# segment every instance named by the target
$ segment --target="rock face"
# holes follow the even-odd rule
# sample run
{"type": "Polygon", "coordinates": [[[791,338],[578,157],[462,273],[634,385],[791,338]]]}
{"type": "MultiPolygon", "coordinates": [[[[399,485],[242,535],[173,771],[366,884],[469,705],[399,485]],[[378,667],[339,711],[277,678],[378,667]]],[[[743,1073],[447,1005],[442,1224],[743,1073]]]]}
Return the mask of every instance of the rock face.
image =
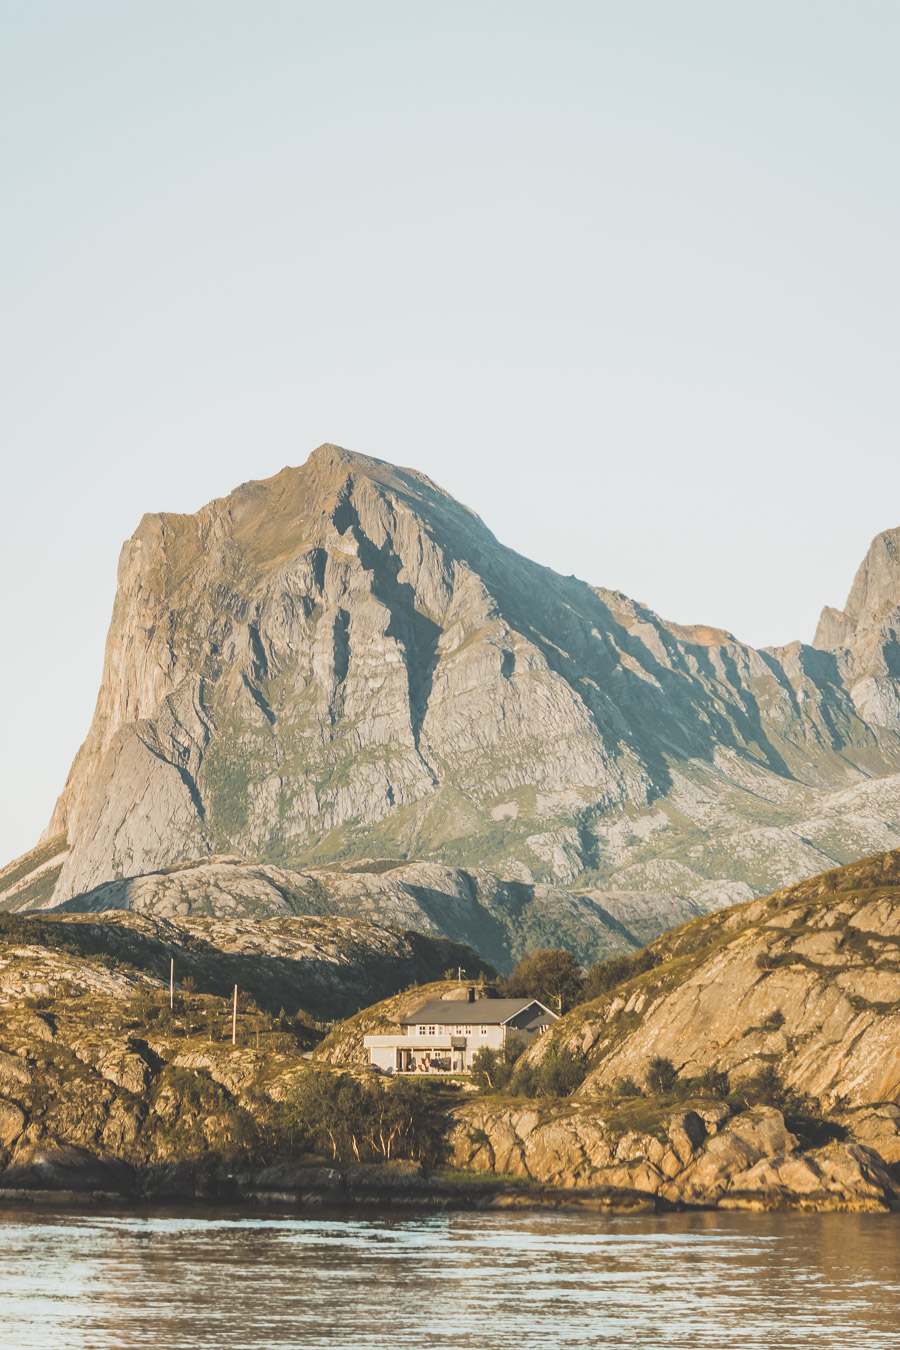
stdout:
{"type": "Polygon", "coordinates": [[[581,1102],[566,1108],[529,1103],[520,1108],[493,1108],[474,1103],[455,1110],[450,1140],[454,1165],[469,1170],[508,1173],[567,1188],[607,1188],[648,1193],[671,1205],[748,1209],[802,1208],[882,1212],[900,1208],[900,1183],[883,1155],[852,1137],[807,1148],[787,1128],[781,1111],[759,1106],[732,1116],[727,1106],[656,1114],[648,1126],[631,1130],[598,1107],[581,1102]]]}
{"type": "Polygon", "coordinates": [[[280,866],[362,857],[422,858],[493,868],[509,879],[684,896],[705,909],[769,890],[855,856],[900,843],[900,731],[897,530],[877,539],[843,612],[825,611],[817,645],[756,651],[721,630],[670,623],[623,595],[556,574],[502,547],[477,517],[422,476],[326,444],[303,466],[242,487],[191,516],[148,515],[124,547],[96,714],[53,815],[46,840],[57,840],[55,904],[120,876],[136,876],[179,861],[230,851],[280,866]]]}

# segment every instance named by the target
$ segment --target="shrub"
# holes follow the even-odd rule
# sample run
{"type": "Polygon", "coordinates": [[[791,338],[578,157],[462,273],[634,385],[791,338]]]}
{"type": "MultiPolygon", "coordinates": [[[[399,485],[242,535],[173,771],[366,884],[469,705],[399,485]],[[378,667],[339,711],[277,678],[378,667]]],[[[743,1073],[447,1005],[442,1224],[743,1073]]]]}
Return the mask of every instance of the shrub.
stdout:
{"type": "Polygon", "coordinates": [[[557,1050],[556,1045],[552,1045],[538,1067],[537,1074],[538,1096],[560,1097],[566,1096],[577,1090],[583,1082],[586,1074],[586,1067],[583,1061],[576,1057],[573,1052],[567,1049],[557,1050]]]}
{"type": "Polygon", "coordinates": [[[510,1083],[510,1089],[516,1096],[564,1097],[577,1090],[584,1080],[586,1073],[586,1064],[569,1049],[559,1049],[552,1044],[540,1064],[534,1067],[529,1061],[517,1064],[510,1083]]]}
{"type": "Polygon", "coordinates": [[[781,1009],[776,1009],[765,1017],[762,1023],[762,1028],[767,1031],[774,1031],[779,1029],[784,1025],[785,1017],[781,1009]]]}
{"type": "Polygon", "coordinates": [[[612,1091],[614,1096],[622,1098],[635,1098],[642,1095],[640,1087],[636,1084],[632,1078],[627,1076],[623,1077],[620,1076],[615,1079],[612,1085],[612,1091]]]}
{"type": "Polygon", "coordinates": [[[715,1066],[709,1066],[704,1072],[701,1082],[702,1088],[708,1094],[723,1100],[728,1097],[730,1090],[729,1076],[727,1072],[718,1070],[715,1066]]]}
{"type": "Polygon", "coordinates": [[[518,1036],[509,1036],[502,1048],[496,1051],[483,1046],[472,1059],[472,1081],[483,1091],[498,1091],[508,1086],[513,1076],[515,1064],[525,1047],[524,1041],[518,1036]]]}
{"type": "Polygon", "coordinates": [[[596,964],[589,969],[583,983],[582,997],[583,1001],[590,1001],[603,996],[627,981],[658,966],[663,958],[657,953],[647,947],[634,953],[614,956],[596,964]]]}
{"type": "Polygon", "coordinates": [[[663,1096],[671,1092],[677,1082],[678,1074],[671,1060],[663,1056],[654,1056],[649,1062],[646,1074],[646,1082],[649,1092],[655,1096],[663,1096]]]}

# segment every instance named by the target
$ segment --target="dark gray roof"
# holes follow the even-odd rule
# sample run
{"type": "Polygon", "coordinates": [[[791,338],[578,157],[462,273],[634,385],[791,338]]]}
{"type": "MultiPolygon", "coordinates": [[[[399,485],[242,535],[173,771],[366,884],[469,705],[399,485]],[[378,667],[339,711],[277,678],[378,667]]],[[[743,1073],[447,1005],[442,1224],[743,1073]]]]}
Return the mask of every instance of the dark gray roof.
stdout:
{"type": "Polygon", "coordinates": [[[425,1024],[444,1025],[501,1025],[533,1005],[546,1012],[555,1020],[557,1016],[535,999],[519,998],[515,999],[478,999],[473,1002],[466,1000],[434,1000],[425,1004],[414,1013],[399,1019],[401,1025],[425,1024]]]}

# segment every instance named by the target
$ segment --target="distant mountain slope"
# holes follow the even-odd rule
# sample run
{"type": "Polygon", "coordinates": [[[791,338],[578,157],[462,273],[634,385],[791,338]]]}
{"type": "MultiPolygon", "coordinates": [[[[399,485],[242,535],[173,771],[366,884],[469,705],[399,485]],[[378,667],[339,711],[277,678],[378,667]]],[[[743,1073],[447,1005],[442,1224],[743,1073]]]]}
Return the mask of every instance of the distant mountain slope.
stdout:
{"type": "Polygon", "coordinates": [[[62,909],[72,914],[126,911],[176,923],[204,919],[237,920],[314,915],[388,924],[471,945],[496,968],[507,972],[526,952],[541,946],[567,945],[587,964],[618,952],[630,952],[665,930],[702,911],[699,905],[682,896],[596,891],[576,894],[542,883],[507,882],[482,869],[466,871],[433,863],[368,863],[294,870],[263,864],[250,864],[232,856],[173,866],[153,874],[108,883],[63,903],[62,909]]]}
{"type": "Polygon", "coordinates": [[[52,895],[58,903],[107,881],[231,849],[279,867],[373,856],[428,858],[571,887],[683,894],[703,908],[766,891],[870,851],[900,845],[900,570],[896,530],[875,541],[844,611],[825,611],[816,646],[756,651],[721,630],[668,623],[638,602],[540,567],[499,544],[478,517],[422,476],[326,444],[304,466],[240,488],[191,516],[148,515],[124,548],[96,715],[53,815],[47,837],[67,836],[70,846],[52,895]]]}

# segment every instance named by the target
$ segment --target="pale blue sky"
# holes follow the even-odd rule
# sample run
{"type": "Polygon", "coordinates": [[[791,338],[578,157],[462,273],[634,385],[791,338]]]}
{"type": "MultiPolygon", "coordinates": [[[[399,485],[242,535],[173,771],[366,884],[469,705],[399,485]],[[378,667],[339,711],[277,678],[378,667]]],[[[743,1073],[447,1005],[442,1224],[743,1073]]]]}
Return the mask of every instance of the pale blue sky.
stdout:
{"type": "Polygon", "coordinates": [[[842,602],[872,534],[900,523],[897,386],[900,207],[897,166],[900,5],[870,0],[498,2],[236,3],[231,0],[0,0],[0,165],[4,190],[2,270],[3,622],[0,863],[30,846],[44,824],[93,709],[120,545],[146,509],[192,510],[243,481],[301,462],[325,439],[421,469],[476,508],[502,540],[543,562],[641,598],[668,617],[720,625],[759,645],[810,637],[821,605],[842,602]]]}

